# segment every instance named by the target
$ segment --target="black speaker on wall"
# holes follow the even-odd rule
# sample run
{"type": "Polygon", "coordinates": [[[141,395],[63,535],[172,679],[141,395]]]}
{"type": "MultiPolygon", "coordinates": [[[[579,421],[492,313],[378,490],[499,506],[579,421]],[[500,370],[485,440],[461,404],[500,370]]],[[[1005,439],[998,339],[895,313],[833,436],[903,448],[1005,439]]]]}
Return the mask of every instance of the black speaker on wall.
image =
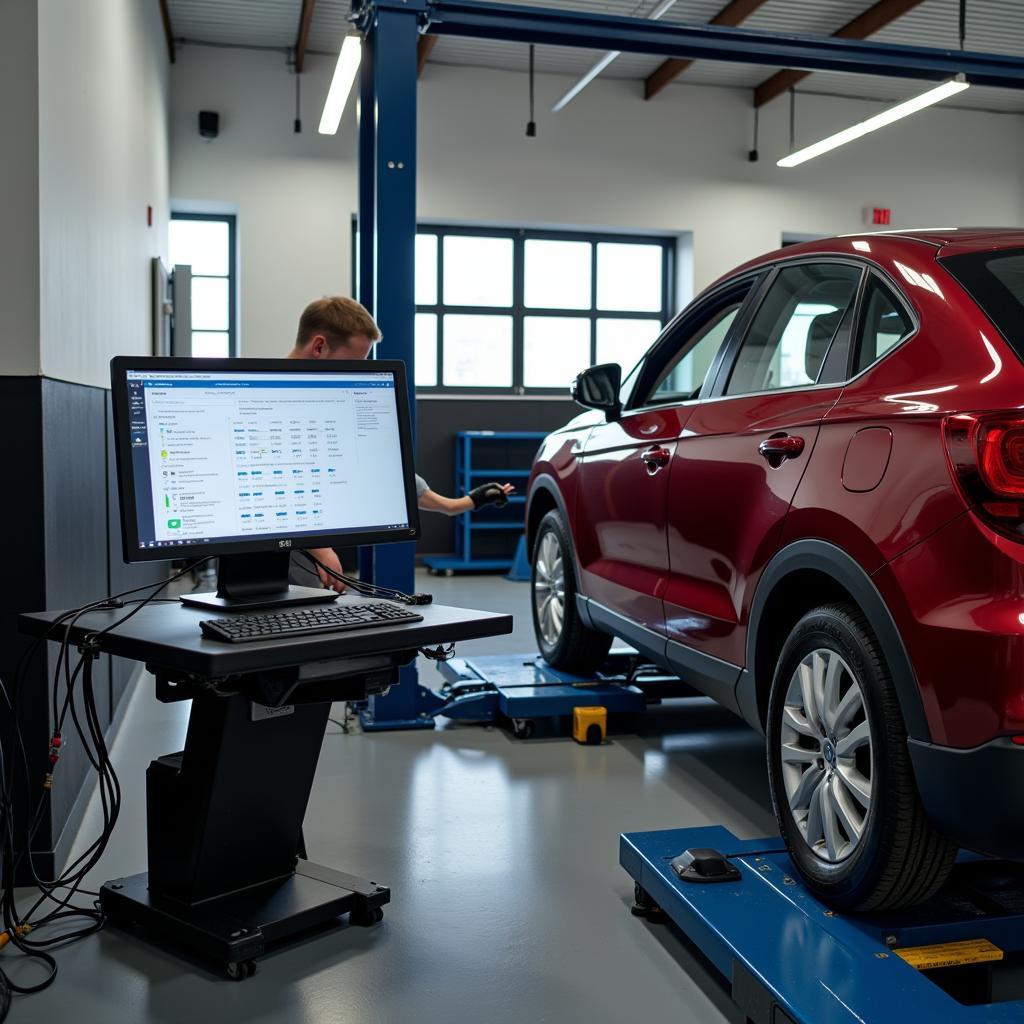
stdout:
{"type": "Polygon", "coordinates": [[[199,124],[199,133],[202,138],[207,139],[213,139],[217,138],[219,131],[219,113],[211,111],[200,111],[198,116],[199,124]]]}

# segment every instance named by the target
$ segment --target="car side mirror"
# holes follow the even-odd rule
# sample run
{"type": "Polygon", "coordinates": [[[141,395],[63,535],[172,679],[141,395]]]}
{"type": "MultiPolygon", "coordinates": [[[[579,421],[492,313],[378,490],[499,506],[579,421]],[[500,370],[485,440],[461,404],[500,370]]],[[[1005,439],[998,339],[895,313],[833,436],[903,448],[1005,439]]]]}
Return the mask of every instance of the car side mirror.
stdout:
{"type": "Polygon", "coordinates": [[[592,408],[604,411],[608,422],[618,418],[621,412],[621,404],[619,396],[621,384],[621,366],[615,363],[597,365],[589,368],[578,375],[572,384],[571,391],[572,396],[577,403],[587,408],[592,408]]]}

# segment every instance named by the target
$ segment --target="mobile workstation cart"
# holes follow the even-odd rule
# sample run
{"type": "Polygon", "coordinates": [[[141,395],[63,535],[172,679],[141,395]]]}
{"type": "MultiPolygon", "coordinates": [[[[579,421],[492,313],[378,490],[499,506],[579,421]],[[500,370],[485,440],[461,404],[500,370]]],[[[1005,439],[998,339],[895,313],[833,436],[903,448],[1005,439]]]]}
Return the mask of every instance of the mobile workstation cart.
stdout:
{"type": "MultiPolygon", "coordinates": [[[[231,978],[245,978],[255,970],[254,958],[310,928],[348,913],[353,924],[378,922],[391,895],[386,886],[305,860],[301,830],[332,701],[359,699],[386,691],[420,647],[510,633],[512,616],[443,606],[423,606],[423,622],[240,644],[219,643],[201,636],[199,623],[209,612],[169,603],[148,605],[123,623],[103,632],[126,615],[123,610],[95,611],[81,616],[71,630],[71,642],[87,651],[116,655],[143,662],[154,676],[158,701],[193,700],[184,751],[155,758],[147,772],[148,872],[109,881],[101,887],[101,905],[109,920],[220,963],[231,978]]],[[[37,636],[46,635],[63,613],[43,612],[21,616],[21,631],[37,636]]]]}

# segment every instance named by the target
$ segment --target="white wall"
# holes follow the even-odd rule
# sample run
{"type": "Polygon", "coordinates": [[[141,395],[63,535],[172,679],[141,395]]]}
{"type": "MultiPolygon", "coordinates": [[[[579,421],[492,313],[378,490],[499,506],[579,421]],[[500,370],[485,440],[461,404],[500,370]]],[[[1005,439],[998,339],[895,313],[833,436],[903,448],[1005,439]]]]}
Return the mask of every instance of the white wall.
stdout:
{"type": "Polygon", "coordinates": [[[157,3],[128,0],[39,0],[39,120],[40,368],[47,377],[109,387],[109,359],[115,355],[152,352],[150,258],[167,255],[168,185],[168,61],[157,3]],[[153,227],[147,227],[147,206],[153,206],[153,227]]]}
{"type": "MultiPolygon", "coordinates": [[[[429,64],[419,86],[419,215],[421,219],[541,225],[583,225],[694,233],[694,281],[699,288],[748,257],[778,246],[783,232],[838,233],[861,230],[863,206],[892,206],[895,225],[1024,224],[1024,190],[1018,173],[1024,159],[1024,121],[1016,116],[934,109],[796,170],[778,169],[773,163],[788,147],[788,102],[779,99],[762,112],[759,164],[747,163],[752,121],[749,92],[690,86],[673,86],[651,103],[640,100],[640,83],[600,79],[558,116],[546,112],[566,88],[566,78],[542,75],[537,81],[538,138],[526,140],[527,88],[525,75],[429,64]]],[[[304,134],[292,135],[294,80],[280,55],[186,46],[171,74],[171,193],[177,197],[239,204],[242,354],[254,356],[282,355],[290,345],[299,311],[313,296],[350,289],[350,217],[356,206],[355,117],[348,109],[338,138],[320,138],[315,129],[334,62],[324,57],[309,58],[303,82],[304,134]],[[198,139],[195,116],[201,108],[221,112],[221,138],[209,144],[198,139]]],[[[875,103],[819,97],[798,97],[798,143],[809,142],[877,110],[875,103]]]]}
{"type": "Polygon", "coordinates": [[[5,0],[0,3],[0,105],[3,127],[3,145],[0,151],[0,327],[0,375],[34,375],[38,373],[39,290],[38,275],[38,201],[37,20],[34,0],[5,0]]]}

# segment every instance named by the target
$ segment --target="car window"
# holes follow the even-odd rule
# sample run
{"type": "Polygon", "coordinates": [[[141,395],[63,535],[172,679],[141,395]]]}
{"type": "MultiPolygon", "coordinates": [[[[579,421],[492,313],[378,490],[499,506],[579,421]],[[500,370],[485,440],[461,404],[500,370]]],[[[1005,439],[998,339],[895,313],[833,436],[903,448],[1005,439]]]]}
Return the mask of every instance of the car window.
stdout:
{"type": "Polygon", "coordinates": [[[886,286],[873,275],[869,279],[862,304],[862,313],[856,348],[853,372],[857,374],[873,364],[914,330],[914,325],[908,314],[886,286]]]}
{"type": "Polygon", "coordinates": [[[666,366],[649,395],[648,402],[653,404],[683,401],[697,397],[704,383],[706,376],[740,309],[741,302],[737,301],[718,312],[666,366]]]}
{"type": "Polygon", "coordinates": [[[725,393],[734,395],[811,385],[816,382],[832,341],[856,295],[862,273],[860,268],[844,264],[822,263],[785,267],[777,274],[755,316],[739,350],[725,393]]]}

